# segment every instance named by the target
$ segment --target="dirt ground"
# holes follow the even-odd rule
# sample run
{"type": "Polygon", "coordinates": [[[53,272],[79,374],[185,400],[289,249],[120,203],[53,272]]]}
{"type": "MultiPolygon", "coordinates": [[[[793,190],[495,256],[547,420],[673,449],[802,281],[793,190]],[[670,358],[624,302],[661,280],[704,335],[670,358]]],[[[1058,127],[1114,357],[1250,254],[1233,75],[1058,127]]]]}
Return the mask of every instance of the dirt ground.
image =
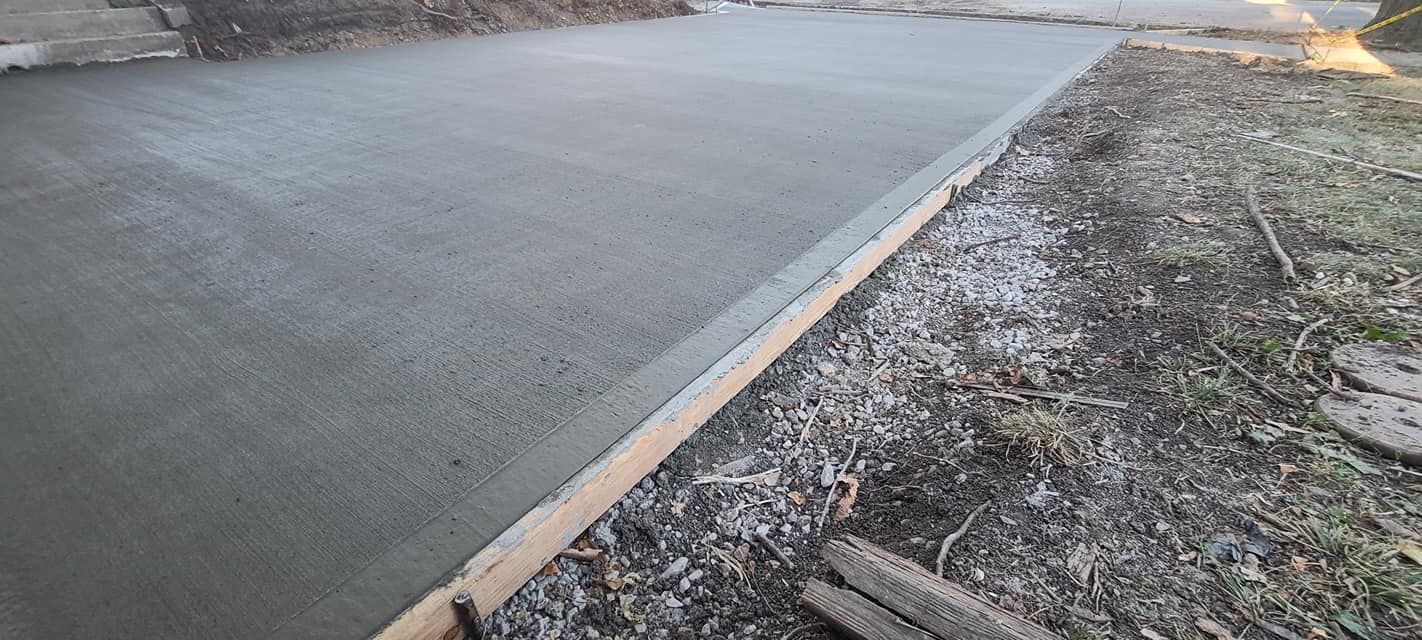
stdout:
{"type": "Polygon", "coordinates": [[[1376,339],[1419,349],[1421,283],[1390,291],[1422,268],[1422,191],[1418,184],[1240,139],[1240,132],[1416,171],[1422,166],[1422,107],[1345,95],[1351,91],[1422,98],[1418,79],[1339,80],[1281,66],[1245,66],[1226,57],[1125,49],[1112,54],[1030,124],[1011,151],[580,539],[578,547],[602,551],[594,563],[558,559],[493,616],[489,629],[503,638],[821,638],[830,632],[796,603],[807,578],[835,579],[816,554],[825,540],[852,533],[933,569],[942,539],[982,504],[985,509],[945,558],[944,576],[1069,638],[1422,638],[1421,472],[1344,443],[1308,405],[1332,385],[1327,353],[1334,345],[1376,339]],[[1244,208],[1250,186],[1298,265],[1299,282],[1287,283],[1244,208]],[[1124,409],[1036,400],[966,387],[970,383],[1028,386],[1130,403],[1124,409]],[[1211,342],[1284,397],[1272,401],[1207,349],[1211,342]]]}
{"type": "Polygon", "coordinates": [[[686,15],[694,12],[683,0],[495,0],[484,2],[473,0],[184,0],[193,22],[181,30],[193,56],[209,59],[229,60],[256,55],[272,55],[378,45],[455,36],[476,35],[556,27],[686,15]]]}

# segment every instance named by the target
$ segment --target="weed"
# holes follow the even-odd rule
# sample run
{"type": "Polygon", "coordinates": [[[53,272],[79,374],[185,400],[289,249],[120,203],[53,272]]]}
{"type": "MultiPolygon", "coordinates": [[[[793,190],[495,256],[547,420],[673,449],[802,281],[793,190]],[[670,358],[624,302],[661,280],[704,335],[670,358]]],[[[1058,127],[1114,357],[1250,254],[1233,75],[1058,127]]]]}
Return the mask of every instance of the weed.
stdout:
{"type": "Polygon", "coordinates": [[[1305,588],[1309,595],[1332,611],[1332,619],[1355,633],[1397,632],[1405,629],[1416,630],[1417,621],[1422,619],[1422,570],[1399,560],[1396,543],[1381,534],[1359,525],[1353,514],[1342,506],[1323,508],[1310,505],[1296,505],[1286,511],[1269,516],[1268,520],[1293,540],[1327,560],[1307,572],[1305,588]]]}
{"type": "Polygon", "coordinates": [[[1234,405],[1245,405],[1254,403],[1246,383],[1225,367],[1210,367],[1202,369],[1192,369],[1193,359],[1163,360],[1157,364],[1161,374],[1180,396],[1189,411],[1208,417],[1209,413],[1225,410],[1234,405]]]}

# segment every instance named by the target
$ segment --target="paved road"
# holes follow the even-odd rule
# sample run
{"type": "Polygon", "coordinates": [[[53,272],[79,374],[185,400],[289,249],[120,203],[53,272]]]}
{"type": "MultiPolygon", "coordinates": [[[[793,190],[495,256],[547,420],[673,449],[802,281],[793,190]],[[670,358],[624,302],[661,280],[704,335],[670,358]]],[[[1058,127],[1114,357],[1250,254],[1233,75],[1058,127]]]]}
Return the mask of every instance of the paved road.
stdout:
{"type": "Polygon", "coordinates": [[[1079,66],[1119,34],[1097,30],[834,14],[764,11],[546,31],[222,64],[170,61],[24,74],[0,82],[0,346],[0,637],[30,638],[354,638],[372,630],[476,550],[696,375],[926,188],[917,173],[997,119],[1079,66]]]}
{"type": "Polygon", "coordinates": [[[1357,28],[1367,23],[1377,11],[1378,3],[1349,1],[1336,4],[1330,0],[775,0],[784,3],[808,6],[833,6],[922,11],[941,11],[993,15],[1012,15],[1108,22],[1118,21],[1122,25],[1144,24],[1201,27],[1225,27],[1282,31],[1301,31],[1311,24],[1332,28],[1357,28]]]}

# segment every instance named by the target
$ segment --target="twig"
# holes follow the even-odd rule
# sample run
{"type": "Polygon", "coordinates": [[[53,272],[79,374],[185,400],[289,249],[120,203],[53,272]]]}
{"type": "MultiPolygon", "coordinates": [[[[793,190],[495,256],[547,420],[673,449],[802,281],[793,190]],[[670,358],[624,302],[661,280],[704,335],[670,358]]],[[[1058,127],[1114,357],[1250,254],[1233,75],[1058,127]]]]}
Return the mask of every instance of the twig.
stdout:
{"type": "Polygon", "coordinates": [[[1393,168],[1360,161],[1331,154],[1310,150],[1241,133],[1236,133],[1235,136],[1249,140],[1331,160],[1350,164],[1378,172],[1414,181],[1422,181],[1422,174],[1406,170],[1393,168]]]}
{"type": "Polygon", "coordinates": [[[740,477],[731,477],[714,474],[694,477],[692,483],[696,485],[717,483],[734,484],[760,484],[765,483],[774,485],[778,483],[781,471],[778,467],[740,477]]]}
{"type": "Polygon", "coordinates": [[[1217,345],[1209,340],[1204,340],[1205,344],[1211,352],[1225,362],[1228,366],[1262,391],[1265,395],[1279,403],[1288,406],[1292,406],[1296,404],[1291,402],[1270,385],[1250,372],[1227,354],[1217,345]]]}
{"type": "Polygon", "coordinates": [[[1260,102],[1284,104],[1294,104],[1317,103],[1323,102],[1322,98],[1310,97],[1301,97],[1291,100],[1264,98],[1244,98],[1244,100],[1251,102],[1260,102]]]}
{"type": "Polygon", "coordinates": [[[590,563],[599,559],[603,554],[602,550],[594,548],[584,549],[569,548],[563,550],[558,553],[558,557],[565,558],[585,563],[590,563]]]}
{"type": "Polygon", "coordinates": [[[1407,288],[1421,280],[1422,280],[1422,272],[1398,283],[1387,287],[1387,291],[1400,291],[1407,288]]]}
{"type": "Polygon", "coordinates": [[[1394,96],[1378,94],[1372,94],[1356,92],[1350,92],[1345,95],[1356,97],[1378,99],[1417,105],[1422,105],[1422,101],[1394,96]]]}
{"type": "Polygon", "coordinates": [[[804,632],[817,627],[822,626],[820,623],[810,623],[792,629],[781,636],[780,640],[789,640],[804,632]]]}
{"type": "Polygon", "coordinates": [[[1322,318],[1305,327],[1299,334],[1295,341],[1293,349],[1288,356],[1285,365],[1285,369],[1290,372],[1294,371],[1297,356],[1308,336],[1315,330],[1330,320],[1329,318],[1322,318]]]}
{"type": "Polygon", "coordinates": [[[796,568],[795,563],[777,546],[765,535],[757,531],[753,535],[758,542],[774,555],[776,559],[788,568],[792,570],[796,568]]]}
{"type": "Polygon", "coordinates": [[[1270,224],[1260,208],[1252,185],[1247,185],[1245,189],[1245,199],[1248,210],[1264,238],[1271,252],[1278,262],[1286,282],[1294,282],[1297,278],[1293,261],[1281,246],[1270,224]]]}
{"type": "Polygon", "coordinates": [[[1111,112],[1120,118],[1128,120],[1133,118],[1132,117],[1124,114],[1117,108],[1113,106],[1108,106],[1104,108],[1111,112]]]}
{"type": "Polygon", "coordinates": [[[851,463],[852,463],[857,452],[857,447],[859,440],[858,436],[852,439],[851,451],[841,464],[839,469],[847,469],[851,463]]]}
{"type": "Polygon", "coordinates": [[[966,532],[976,518],[988,507],[989,503],[985,502],[972,511],[963,521],[957,529],[944,538],[936,559],[936,575],[942,577],[944,573],[944,564],[951,548],[966,532]]]}
{"type": "Polygon", "coordinates": [[[1357,400],[1358,396],[1333,385],[1319,377],[1318,375],[1309,370],[1305,370],[1304,374],[1331,394],[1347,400],[1357,400]]]}
{"type": "Polygon", "coordinates": [[[838,487],[838,478],[835,483],[831,485],[830,489],[828,493],[821,513],[817,522],[817,532],[823,531],[824,522],[827,517],[838,487]]]}
{"type": "Polygon", "coordinates": [[[825,398],[821,397],[804,423],[796,447],[788,459],[792,460],[798,458],[805,442],[810,425],[813,423],[823,404],[825,398]]]}
{"type": "Polygon", "coordinates": [[[428,14],[443,17],[452,20],[460,20],[460,18],[449,14],[434,10],[426,6],[418,0],[411,0],[413,4],[414,4],[424,12],[428,14]]]}
{"type": "Polygon", "coordinates": [[[1021,235],[1016,234],[1002,237],[979,242],[964,247],[961,251],[966,253],[982,247],[1018,239],[1021,235]]]}
{"type": "Polygon", "coordinates": [[[1130,406],[1128,402],[1101,399],[1077,395],[1073,393],[1061,393],[1024,387],[1012,386],[999,387],[982,383],[958,382],[958,386],[981,390],[997,392],[999,389],[1020,396],[1033,397],[1056,400],[1064,402],[1105,407],[1119,409],[1124,409],[1130,406]]]}
{"type": "Polygon", "coordinates": [[[1110,128],[1100,130],[1096,131],[1087,133],[1082,135],[1080,139],[1087,139],[1099,136],[1104,135],[1113,131],[1114,130],[1110,128]]]}

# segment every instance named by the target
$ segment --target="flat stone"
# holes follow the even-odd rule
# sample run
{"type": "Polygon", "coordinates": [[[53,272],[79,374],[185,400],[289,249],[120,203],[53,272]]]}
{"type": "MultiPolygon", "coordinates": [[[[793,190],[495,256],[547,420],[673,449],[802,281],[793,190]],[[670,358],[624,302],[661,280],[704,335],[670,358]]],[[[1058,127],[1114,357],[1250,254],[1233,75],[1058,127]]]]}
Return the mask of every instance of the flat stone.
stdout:
{"type": "Polygon", "coordinates": [[[1331,394],[1320,397],[1316,404],[1318,410],[1332,420],[1336,430],[1351,441],[1381,454],[1404,462],[1410,465],[1422,467],[1422,403],[1382,394],[1361,393],[1354,399],[1346,399],[1331,394]]]}
{"type": "Polygon", "coordinates": [[[1335,367],[1343,373],[1351,385],[1369,392],[1379,393],[1422,402],[1422,355],[1413,349],[1399,345],[1380,343],[1358,343],[1344,346],[1334,350],[1332,357],[1335,367]]]}

